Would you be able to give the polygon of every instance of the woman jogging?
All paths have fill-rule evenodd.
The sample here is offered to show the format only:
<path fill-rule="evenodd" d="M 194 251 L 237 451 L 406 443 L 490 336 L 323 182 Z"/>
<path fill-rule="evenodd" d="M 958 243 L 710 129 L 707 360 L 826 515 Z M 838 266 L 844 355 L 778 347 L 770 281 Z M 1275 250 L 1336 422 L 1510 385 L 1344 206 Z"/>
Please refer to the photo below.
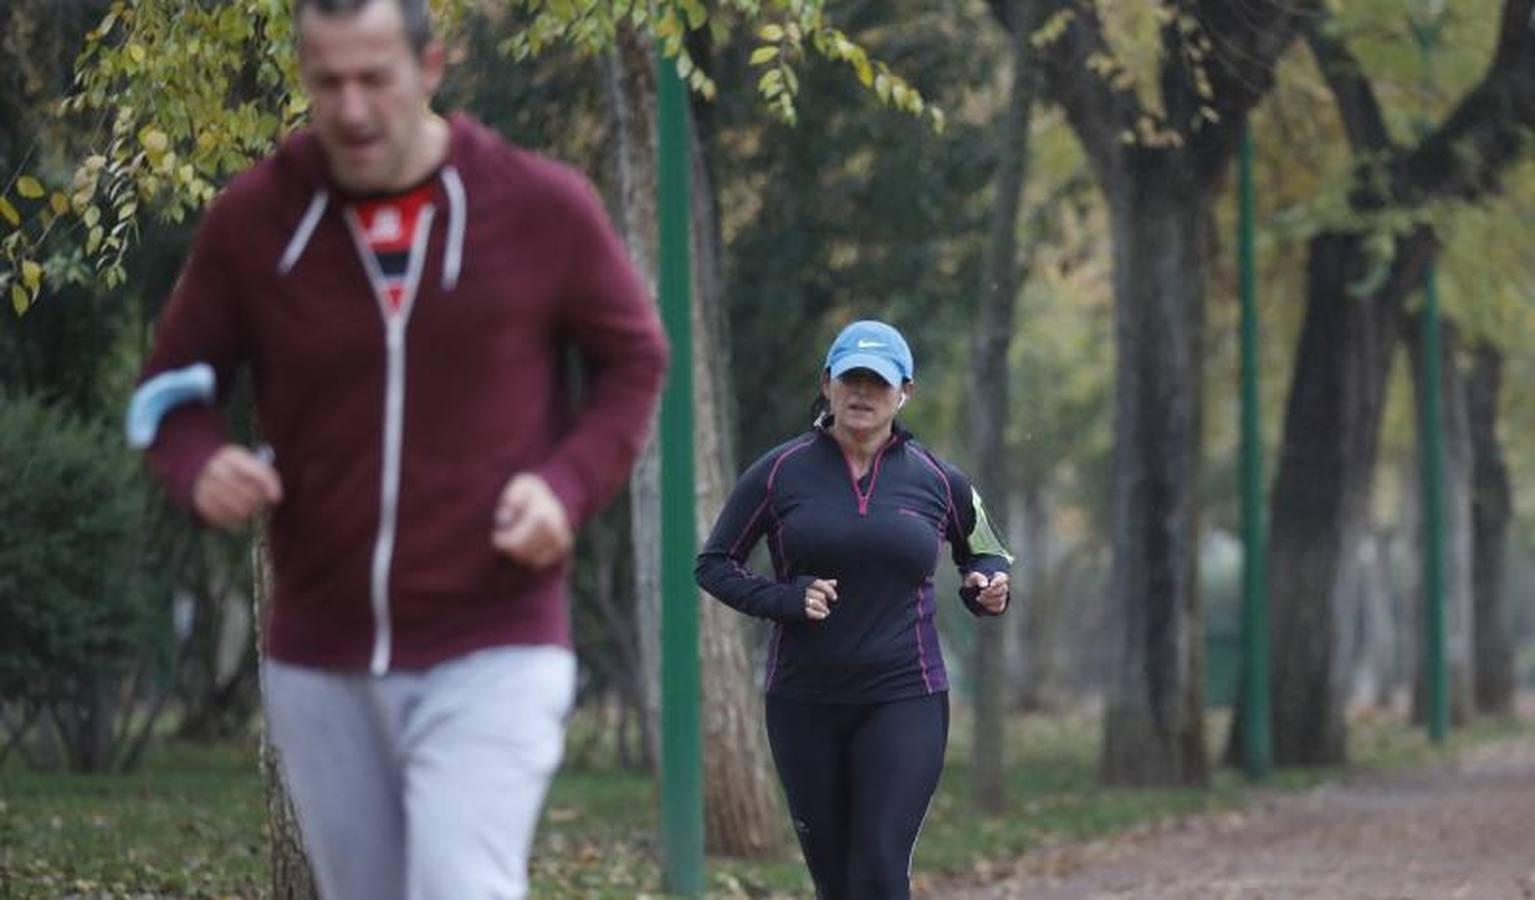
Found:
<path fill-rule="evenodd" d="M 813 429 L 771 450 L 748 469 L 733 490 L 697 562 L 697 581 L 712 595 L 743 613 L 773 621 L 766 675 L 766 721 L 772 752 L 802 850 L 820 900 L 908 898 L 912 851 L 943 765 L 948 726 L 947 678 L 937 639 L 933 576 L 942 542 L 947 540 L 962 577 L 961 598 L 975 615 L 999 615 L 1007 606 L 1009 554 L 998 541 L 968 480 L 894 421 L 913 391 L 914 360 L 900 332 L 880 321 L 857 321 L 843 329 L 829 350 L 819 386 L 825 406 Z M 766 536 L 775 577 L 764 577 L 745 568 L 752 548 Z"/>

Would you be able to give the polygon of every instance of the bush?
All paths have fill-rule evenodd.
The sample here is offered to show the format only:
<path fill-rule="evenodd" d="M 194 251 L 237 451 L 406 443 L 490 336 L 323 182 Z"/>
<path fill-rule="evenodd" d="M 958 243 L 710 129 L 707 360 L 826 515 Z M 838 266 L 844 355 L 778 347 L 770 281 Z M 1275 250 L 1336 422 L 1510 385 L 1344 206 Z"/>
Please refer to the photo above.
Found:
<path fill-rule="evenodd" d="M 148 501 L 136 460 L 118 435 L 103 425 L 68 416 L 31 398 L 0 395 L 0 469 L 7 483 L 0 493 L 0 694 L 7 733 L 2 751 L 14 747 L 34 724 L 51 723 L 71 769 L 93 771 L 122 767 L 134 754 L 127 724 L 159 648 L 169 639 L 169 588 L 149 563 Z"/>

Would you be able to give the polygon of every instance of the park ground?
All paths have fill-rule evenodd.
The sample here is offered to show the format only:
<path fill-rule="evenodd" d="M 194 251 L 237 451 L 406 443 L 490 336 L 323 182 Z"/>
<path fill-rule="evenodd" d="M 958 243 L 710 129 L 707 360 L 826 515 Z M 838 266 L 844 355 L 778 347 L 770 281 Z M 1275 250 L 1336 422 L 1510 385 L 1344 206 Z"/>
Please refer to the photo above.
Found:
<path fill-rule="evenodd" d="M 916 853 L 917 895 L 925 900 L 1152 898 L 1333 899 L 1535 898 L 1535 708 L 1515 722 L 1482 722 L 1458 732 L 1440 749 L 1394 714 L 1359 719 L 1350 730 L 1351 765 L 1343 769 L 1277 773 L 1260 787 L 1223 770 L 1210 790 L 1113 791 L 1096 785 L 1097 721 L 1091 714 L 1027 718 L 1015 727 L 1009 815 L 991 820 L 970 812 L 967 725 L 959 714 L 947 772 Z M 0 773 L 0 899 L 264 898 L 266 854 L 261 786 L 250 743 L 209 747 L 167 744 L 153 755 L 142 772 L 118 777 L 23 773 L 14 763 Z M 570 759 L 552 791 L 536 853 L 534 897 L 593 899 L 659 897 L 654 786 L 646 777 L 617 771 L 605 756 L 597 725 L 578 722 L 573 729 Z M 802 898 L 811 894 L 795 854 L 788 850 L 776 861 L 709 860 L 710 898 Z M 1210 727 L 1213 750 L 1224 727 L 1216 713 Z"/>
<path fill-rule="evenodd" d="M 950 881 L 931 890 L 926 896 L 970 900 L 1180 900 L 1187 897 L 1220 900 L 1452 900 L 1535 899 L 1535 740 L 1527 734 L 1470 748 L 1447 760 L 1423 768 L 1362 773 L 1297 793 L 1269 795 L 1233 811 L 1195 816 L 1106 838 L 1036 850 L 988 870 L 983 878 Z"/>

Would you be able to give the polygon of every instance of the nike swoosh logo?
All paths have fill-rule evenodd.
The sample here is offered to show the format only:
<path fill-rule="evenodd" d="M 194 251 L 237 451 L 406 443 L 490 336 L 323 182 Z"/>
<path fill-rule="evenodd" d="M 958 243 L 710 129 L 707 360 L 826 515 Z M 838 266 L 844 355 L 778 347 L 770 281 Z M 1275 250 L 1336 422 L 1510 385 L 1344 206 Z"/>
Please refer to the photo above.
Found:
<path fill-rule="evenodd" d="M 866 349 L 886 346 L 883 342 L 871 341 L 860 339 L 857 343 L 857 347 L 860 349 Z"/>

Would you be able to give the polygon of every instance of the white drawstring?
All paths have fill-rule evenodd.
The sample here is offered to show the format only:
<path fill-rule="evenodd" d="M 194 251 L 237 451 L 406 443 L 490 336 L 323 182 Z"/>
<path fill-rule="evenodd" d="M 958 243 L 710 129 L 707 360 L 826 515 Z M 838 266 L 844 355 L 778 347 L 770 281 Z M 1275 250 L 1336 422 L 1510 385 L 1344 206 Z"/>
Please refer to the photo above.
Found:
<path fill-rule="evenodd" d="M 287 274 L 293 269 L 306 247 L 328 203 L 328 193 L 322 189 L 316 191 L 307 210 L 279 262 L 278 269 L 280 273 Z"/>
<path fill-rule="evenodd" d="M 455 289 L 461 271 L 463 246 L 466 226 L 466 202 L 464 185 L 456 169 L 450 165 L 443 168 L 441 177 L 449 200 L 449 220 L 444 263 L 443 286 L 445 292 Z"/>

